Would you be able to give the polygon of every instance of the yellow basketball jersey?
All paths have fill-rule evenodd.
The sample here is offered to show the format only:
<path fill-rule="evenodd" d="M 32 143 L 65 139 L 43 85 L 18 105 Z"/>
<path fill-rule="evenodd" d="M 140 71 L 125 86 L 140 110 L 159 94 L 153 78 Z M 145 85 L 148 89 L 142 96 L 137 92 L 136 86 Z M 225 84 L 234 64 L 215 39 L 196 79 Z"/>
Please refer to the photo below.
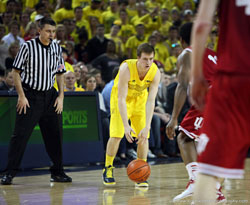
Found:
<path fill-rule="evenodd" d="M 140 80 L 138 73 L 136 63 L 137 65 L 137 59 L 130 59 L 122 62 L 122 64 L 125 63 L 127 63 L 130 73 L 130 79 L 128 83 L 128 90 L 127 97 L 136 97 L 147 94 L 147 89 L 150 85 L 154 78 L 158 68 L 155 63 L 152 64 L 146 75 L 143 80 Z M 114 81 L 114 85 L 113 88 L 114 90 L 118 90 L 119 72 L 116 77 Z"/>

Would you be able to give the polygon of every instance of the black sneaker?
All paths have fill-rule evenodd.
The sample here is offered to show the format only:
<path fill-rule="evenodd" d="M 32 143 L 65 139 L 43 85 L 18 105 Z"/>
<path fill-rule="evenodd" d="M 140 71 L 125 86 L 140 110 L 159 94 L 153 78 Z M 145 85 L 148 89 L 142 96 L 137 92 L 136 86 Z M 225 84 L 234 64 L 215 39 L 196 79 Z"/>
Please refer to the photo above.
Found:
<path fill-rule="evenodd" d="M 12 179 L 13 181 L 14 176 L 10 174 L 5 174 L 1 180 L 1 184 L 4 185 L 11 185 L 12 183 Z"/>
<path fill-rule="evenodd" d="M 63 172 L 58 173 L 60 174 L 53 174 L 52 172 L 50 182 L 72 182 L 72 178 L 68 176 Z"/>
<path fill-rule="evenodd" d="M 113 176 L 113 169 L 114 167 L 110 165 L 110 166 L 104 168 L 103 171 L 103 184 L 105 185 L 109 185 L 107 186 L 111 185 L 115 185 L 116 184 L 115 180 Z"/>

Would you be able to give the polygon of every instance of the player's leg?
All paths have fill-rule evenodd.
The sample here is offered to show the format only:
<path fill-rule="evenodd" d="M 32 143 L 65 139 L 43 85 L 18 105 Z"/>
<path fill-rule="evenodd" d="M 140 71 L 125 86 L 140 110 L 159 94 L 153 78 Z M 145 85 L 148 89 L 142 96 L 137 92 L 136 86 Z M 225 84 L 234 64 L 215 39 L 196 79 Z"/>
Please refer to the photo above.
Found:
<path fill-rule="evenodd" d="M 132 127 L 136 133 L 136 137 L 138 136 L 140 132 L 145 126 L 145 115 L 135 115 L 131 117 L 131 123 Z M 142 144 L 138 144 L 137 149 L 137 159 L 144 160 L 145 162 L 147 161 L 147 157 L 149 146 L 148 140 Z M 147 187 L 149 186 L 147 181 L 140 183 L 136 183 L 135 186 L 138 187 Z M 148 134 L 148 139 L 149 137 L 149 132 Z"/>
<path fill-rule="evenodd" d="M 147 157 L 149 146 L 148 140 L 146 141 L 145 142 L 145 143 L 138 144 L 137 149 L 137 155 L 138 159 L 143 159 L 141 160 L 147 161 Z"/>
<path fill-rule="evenodd" d="M 197 155 L 196 146 L 196 142 L 193 138 L 193 135 L 189 134 L 184 134 L 189 132 L 182 127 L 181 126 L 181 131 L 179 135 L 177 137 L 178 144 L 182 158 L 187 170 L 189 177 L 189 181 L 187 185 L 185 190 L 174 198 L 173 201 L 176 202 L 185 198 L 193 195 L 194 189 L 194 185 L 196 181 L 198 170 Z M 225 198 L 221 191 L 221 183 L 218 181 L 216 184 L 217 196 L 217 200 L 218 202 L 225 201 Z"/>
<path fill-rule="evenodd" d="M 216 196 L 214 190 L 216 182 L 215 177 L 222 178 L 229 178 L 236 179 L 244 177 L 244 163 L 249 147 L 250 141 L 249 134 L 250 130 L 249 123 L 250 119 L 248 103 L 250 99 L 249 93 L 250 85 L 249 76 L 227 76 L 219 73 L 214 77 L 213 85 L 208 94 L 207 102 L 204 114 L 204 123 L 197 148 L 199 168 L 199 173 L 204 174 L 198 178 L 196 187 L 195 188 L 195 200 L 214 200 Z"/>
<path fill-rule="evenodd" d="M 118 106 L 117 104 L 113 104 L 111 100 L 111 107 L 112 113 L 111 111 L 110 126 L 110 137 L 107 144 L 105 162 L 105 167 L 103 170 L 103 181 L 104 185 L 115 185 L 116 183 L 113 174 L 113 162 L 118 150 L 120 143 L 120 142 L 124 135 L 124 128 L 122 120 L 119 111 Z"/>
<path fill-rule="evenodd" d="M 198 174 L 195 186 L 194 196 L 193 200 L 195 205 L 198 204 L 210 204 L 212 205 L 217 203 L 216 200 L 216 186 L 217 180 L 215 176 L 208 175 L 204 174 Z"/>
<path fill-rule="evenodd" d="M 176 196 L 173 200 L 175 202 L 185 198 L 193 195 L 194 189 L 194 182 L 195 184 L 198 168 L 198 163 L 196 162 L 197 158 L 197 154 L 194 140 L 187 136 L 185 133 L 182 132 L 181 131 L 177 137 L 177 140 L 181 155 L 182 158 L 187 170 L 189 177 L 189 181 L 187 185 L 185 190 L 180 194 Z"/>
<path fill-rule="evenodd" d="M 105 167 L 112 166 L 113 166 L 113 162 L 119 148 L 120 142 L 122 138 L 114 137 L 110 137 L 107 144 L 106 152 L 106 156 Z"/>
<path fill-rule="evenodd" d="M 197 161 L 197 155 L 196 146 L 194 140 L 195 139 L 192 139 L 182 132 L 181 131 L 177 137 L 177 140 L 181 155 L 183 161 L 185 165 L 186 166 L 191 163 L 195 162 L 197 165 L 196 159 Z M 191 176 L 192 178 L 192 175 Z"/>

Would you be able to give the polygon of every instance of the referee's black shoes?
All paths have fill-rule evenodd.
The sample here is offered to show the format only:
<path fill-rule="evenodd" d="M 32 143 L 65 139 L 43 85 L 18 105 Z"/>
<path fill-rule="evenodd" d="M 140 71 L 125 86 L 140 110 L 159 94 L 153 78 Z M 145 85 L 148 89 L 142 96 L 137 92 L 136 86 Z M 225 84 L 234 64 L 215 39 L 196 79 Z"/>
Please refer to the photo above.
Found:
<path fill-rule="evenodd" d="M 5 174 L 1 180 L 1 184 L 4 185 L 11 185 L 12 184 L 12 180 L 14 177 L 14 176 L 8 173 L 6 174 Z"/>
<path fill-rule="evenodd" d="M 72 178 L 68 176 L 63 172 L 61 172 L 57 174 L 51 173 L 51 177 L 50 182 L 72 182 Z"/>

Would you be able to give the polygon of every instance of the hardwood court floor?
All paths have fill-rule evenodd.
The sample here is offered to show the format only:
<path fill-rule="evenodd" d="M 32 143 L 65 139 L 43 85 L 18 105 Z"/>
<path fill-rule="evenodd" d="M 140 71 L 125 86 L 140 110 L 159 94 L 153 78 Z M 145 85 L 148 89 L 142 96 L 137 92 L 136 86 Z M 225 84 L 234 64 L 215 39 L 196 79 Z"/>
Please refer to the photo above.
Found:
<path fill-rule="evenodd" d="M 134 183 L 129 180 L 126 175 L 126 168 L 115 168 L 115 176 L 117 183 L 115 187 L 105 187 L 102 183 L 102 170 L 71 172 L 67 173 L 73 178 L 73 184 L 59 183 L 49 184 L 49 174 L 44 175 L 23 177 L 18 177 L 14 178 L 14 185 L 8 186 L 4 186 L 0 185 L 0 205 L 17 205 L 21 204 L 26 205 L 64 205 L 85 204 L 121 205 L 125 204 L 132 205 L 173 204 L 172 201 L 173 197 L 182 192 L 187 183 L 187 175 L 185 167 L 183 163 L 173 163 L 171 164 L 151 165 L 151 176 L 149 180 L 150 186 L 148 190 L 138 189 L 134 189 Z M 246 163 L 245 176 L 244 180 L 226 180 L 224 184 L 223 192 L 227 199 L 227 204 L 250 204 L 250 159 L 247 159 Z M 188 198 L 176 204 L 190 204 L 192 199 Z"/>

